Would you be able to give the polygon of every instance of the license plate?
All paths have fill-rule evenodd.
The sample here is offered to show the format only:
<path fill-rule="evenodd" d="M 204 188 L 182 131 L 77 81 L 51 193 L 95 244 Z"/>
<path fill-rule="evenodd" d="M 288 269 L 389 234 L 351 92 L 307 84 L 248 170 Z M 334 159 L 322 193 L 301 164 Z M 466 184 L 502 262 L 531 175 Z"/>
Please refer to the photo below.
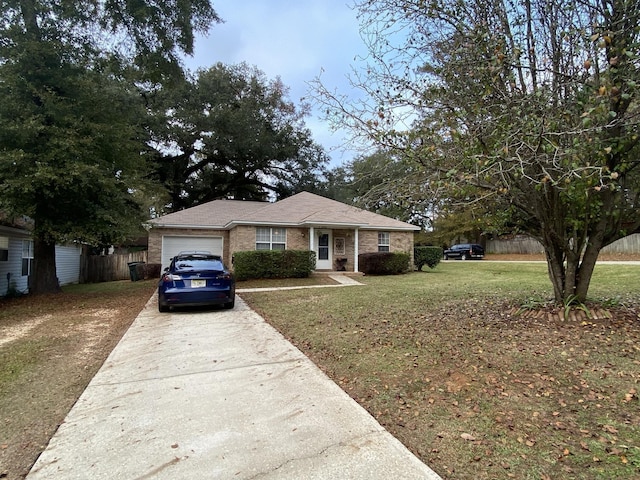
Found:
<path fill-rule="evenodd" d="M 191 280 L 191 287 L 194 288 L 198 288 L 205 287 L 206 285 L 206 280 L 198 279 L 193 279 L 195 280 Z"/>

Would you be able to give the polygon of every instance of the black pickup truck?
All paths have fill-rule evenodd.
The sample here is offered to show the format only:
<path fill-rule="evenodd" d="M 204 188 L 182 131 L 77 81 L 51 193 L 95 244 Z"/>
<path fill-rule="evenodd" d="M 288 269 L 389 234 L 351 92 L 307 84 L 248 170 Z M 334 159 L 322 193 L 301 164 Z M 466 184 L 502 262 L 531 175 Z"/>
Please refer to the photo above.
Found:
<path fill-rule="evenodd" d="M 460 244 L 454 245 L 448 249 L 444 250 L 443 254 L 445 260 L 452 259 L 468 260 L 469 259 L 482 259 L 484 256 L 484 249 L 481 245 L 465 243 L 466 244 Z"/>

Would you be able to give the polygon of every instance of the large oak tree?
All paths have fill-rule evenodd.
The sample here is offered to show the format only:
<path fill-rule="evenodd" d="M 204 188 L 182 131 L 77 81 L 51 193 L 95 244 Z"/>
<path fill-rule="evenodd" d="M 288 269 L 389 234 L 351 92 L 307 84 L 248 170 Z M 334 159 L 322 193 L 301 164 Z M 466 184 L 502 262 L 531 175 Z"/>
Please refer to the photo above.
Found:
<path fill-rule="evenodd" d="M 154 158 L 154 178 L 166 189 L 168 196 L 166 211 L 176 211 L 218 198 L 232 198 L 240 200 L 265 200 L 270 197 L 283 198 L 304 189 L 313 188 L 319 171 L 328 160 L 322 148 L 313 141 L 311 133 L 304 123 L 305 106 L 297 107 L 288 97 L 288 88 L 277 78 L 269 81 L 259 69 L 244 64 L 226 65 L 218 63 L 155 93 L 150 103 L 153 113 L 151 146 Z"/>
<path fill-rule="evenodd" d="M 179 55 L 192 53 L 194 32 L 207 30 L 218 18 L 207 0 L 108 0 L 104 1 L 2 0 L 0 32 L 0 209 L 14 215 L 25 215 L 33 219 L 34 261 L 30 289 L 33 294 L 58 291 L 55 263 L 55 243 L 81 241 L 96 244 L 112 242 L 129 232 L 144 217 L 139 202 L 144 185 L 140 179 L 145 170 L 143 148 L 147 139 L 142 128 L 144 109 L 137 87 L 145 88 L 180 75 Z"/>

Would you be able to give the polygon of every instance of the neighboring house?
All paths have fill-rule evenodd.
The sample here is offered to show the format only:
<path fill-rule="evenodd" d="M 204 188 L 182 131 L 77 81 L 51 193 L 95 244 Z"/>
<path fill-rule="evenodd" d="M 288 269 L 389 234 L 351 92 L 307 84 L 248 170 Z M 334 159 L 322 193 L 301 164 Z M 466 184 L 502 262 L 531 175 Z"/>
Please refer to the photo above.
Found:
<path fill-rule="evenodd" d="M 217 200 L 150 220 L 148 263 L 161 263 L 163 268 L 168 266 L 172 257 L 182 250 L 206 250 L 222 256 L 224 261 L 231 267 L 234 253 L 238 251 L 259 250 L 311 250 L 316 252 L 316 270 L 342 270 L 358 272 L 358 255 L 362 253 L 384 251 L 409 253 L 413 258 L 413 236 L 419 227 L 307 192 L 303 192 L 273 203 L 227 200 Z"/>
<path fill-rule="evenodd" d="M 5 226 L 0 224 L 0 296 L 4 296 L 12 290 L 25 294 L 28 290 L 28 278 L 32 271 L 33 263 L 33 242 L 30 231 L 22 225 Z M 56 270 L 60 285 L 64 285 L 79 282 L 81 247 L 76 245 L 66 246 L 56 245 Z"/>

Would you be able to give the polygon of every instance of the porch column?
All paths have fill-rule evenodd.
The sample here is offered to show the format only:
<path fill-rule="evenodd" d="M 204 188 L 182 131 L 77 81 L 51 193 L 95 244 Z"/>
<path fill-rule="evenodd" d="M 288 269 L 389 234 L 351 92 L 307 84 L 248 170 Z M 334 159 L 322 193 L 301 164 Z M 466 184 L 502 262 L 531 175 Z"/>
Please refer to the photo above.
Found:
<path fill-rule="evenodd" d="M 315 238 L 315 232 L 314 227 L 309 227 L 309 248 L 311 251 L 315 251 L 315 244 L 314 246 Z"/>
<path fill-rule="evenodd" d="M 359 242 L 359 229 L 355 227 L 354 232 L 354 272 L 359 272 L 358 256 L 359 252 L 358 246 Z"/>

